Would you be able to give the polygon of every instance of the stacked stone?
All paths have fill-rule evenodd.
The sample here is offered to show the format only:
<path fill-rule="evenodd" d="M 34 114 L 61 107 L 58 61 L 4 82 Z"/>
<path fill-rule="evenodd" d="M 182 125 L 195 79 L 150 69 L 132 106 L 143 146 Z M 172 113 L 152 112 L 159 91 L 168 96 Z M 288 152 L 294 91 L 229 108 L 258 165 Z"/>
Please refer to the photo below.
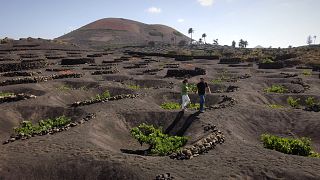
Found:
<path fill-rule="evenodd" d="M 8 63 L 0 64 L 0 72 L 17 71 L 27 70 L 34 69 L 39 69 L 44 67 L 47 66 L 47 62 L 44 60 L 36 60 L 28 61 L 24 60 L 19 63 Z"/>
<path fill-rule="evenodd" d="M 107 66 L 105 67 L 83 67 L 82 70 L 108 70 L 113 68 L 111 66 Z"/>
<path fill-rule="evenodd" d="M 175 60 L 178 61 L 188 61 L 193 60 L 193 56 L 185 55 L 175 55 Z"/>
<path fill-rule="evenodd" d="M 223 100 L 221 101 L 216 105 L 211 106 L 205 109 L 211 110 L 214 109 L 221 109 L 231 107 L 235 105 L 236 104 L 236 100 L 234 98 L 223 95 L 222 98 L 223 96 Z"/>
<path fill-rule="evenodd" d="M 17 140 L 26 140 L 32 138 L 30 137 L 41 136 L 50 134 L 54 134 L 60 132 L 69 130 L 71 128 L 89 121 L 95 118 L 97 116 L 93 113 L 88 113 L 85 117 L 78 121 L 72 122 L 62 127 L 57 127 L 50 129 L 46 130 L 48 131 L 44 131 L 37 133 L 36 133 L 29 135 L 11 135 L 9 139 L 3 142 L 3 144 L 7 144 L 13 142 Z"/>
<path fill-rule="evenodd" d="M 29 77 L 23 78 L 19 78 L 7 80 L 0 82 L 0 86 L 12 85 L 17 84 L 22 84 L 35 83 L 42 82 L 55 79 L 72 78 L 79 78 L 83 76 L 83 74 L 75 73 L 72 73 L 68 74 L 56 74 L 48 76 Z"/>
<path fill-rule="evenodd" d="M 247 79 L 251 77 L 251 75 L 249 74 L 243 74 L 245 75 L 241 75 L 236 78 L 240 79 Z"/>
<path fill-rule="evenodd" d="M 206 55 L 208 56 L 193 56 L 194 59 L 199 59 L 214 60 L 221 58 L 220 57 L 216 55 L 208 55 L 210 56 Z"/>
<path fill-rule="evenodd" d="M 61 65 L 77 65 L 82 64 L 95 63 L 95 60 L 92 58 L 66 58 L 61 60 Z"/>
<path fill-rule="evenodd" d="M 253 67 L 253 64 L 252 63 L 248 63 L 246 64 L 231 64 L 227 66 L 229 67 Z"/>
<path fill-rule="evenodd" d="M 310 89 L 310 85 L 309 85 L 304 82 L 303 81 L 301 78 L 297 78 L 297 79 L 291 81 L 292 84 L 296 84 L 301 85 L 304 89 L 304 91 L 296 91 L 294 90 L 290 92 L 292 93 L 302 93 Z"/>
<path fill-rule="evenodd" d="M 309 69 L 311 70 L 314 69 L 310 66 L 297 66 L 296 69 Z"/>
<path fill-rule="evenodd" d="M 77 73 L 70 73 L 68 74 L 56 74 L 49 76 L 50 81 L 52 77 L 52 79 L 57 79 L 72 78 L 80 78 L 84 75 L 83 74 Z"/>
<path fill-rule="evenodd" d="M 265 63 L 259 63 L 258 66 L 259 69 L 279 69 L 284 68 L 284 63 L 280 61 L 275 61 L 277 62 Z"/>
<path fill-rule="evenodd" d="M 87 55 L 87 57 L 102 57 L 104 55 L 102 54 L 89 54 L 91 55 Z"/>
<path fill-rule="evenodd" d="M 172 159 L 182 160 L 186 160 L 191 159 L 200 155 L 201 154 L 206 153 L 210 150 L 214 149 L 214 148 L 217 144 L 221 144 L 224 143 L 225 139 L 225 138 L 222 132 L 215 129 L 209 135 L 203 138 L 197 142 L 193 145 L 188 146 L 183 148 L 183 149 L 176 153 L 172 153 L 169 157 Z"/>
<path fill-rule="evenodd" d="M 138 97 L 138 95 L 134 94 L 126 94 L 128 95 L 123 94 L 121 95 L 119 95 L 111 97 L 99 99 L 98 97 L 98 99 L 94 99 L 80 102 L 81 101 L 76 102 L 71 105 L 72 107 L 76 107 L 88 105 L 104 102 L 113 101 L 124 99 L 134 99 Z"/>
<path fill-rule="evenodd" d="M 154 62 L 161 62 L 159 60 L 147 59 L 146 59 L 143 61 L 149 63 Z"/>
<path fill-rule="evenodd" d="M 50 69 L 46 69 L 46 71 L 53 72 L 67 71 L 73 70 L 70 68 L 52 68 Z"/>
<path fill-rule="evenodd" d="M 166 68 L 178 68 L 181 66 L 179 64 L 171 63 L 167 64 L 163 67 Z"/>
<path fill-rule="evenodd" d="M 157 68 L 155 69 L 148 69 L 143 71 L 143 73 L 155 73 L 160 71 L 163 69 Z"/>
<path fill-rule="evenodd" d="M 46 58 L 49 59 L 61 59 L 66 57 L 62 55 L 61 55 L 46 55 Z"/>
<path fill-rule="evenodd" d="M 131 66 L 122 67 L 125 69 L 134 69 L 143 68 L 147 68 L 147 64 L 135 64 Z"/>
<path fill-rule="evenodd" d="M 242 59 L 240 58 L 220 58 L 219 64 L 238 64 L 242 63 Z"/>
<path fill-rule="evenodd" d="M 15 94 L 9 96 L 1 97 L 0 98 L 0 104 L 3 103 L 11 102 L 15 102 L 17 101 L 29 99 L 33 98 L 37 98 L 36 97 L 35 95 L 31 95 L 22 93 L 18 94 L 15 95 Z"/>
<path fill-rule="evenodd" d="M 180 77 L 193 76 L 204 75 L 206 74 L 206 70 L 201 68 L 195 68 L 194 70 L 178 69 L 169 69 L 167 72 L 166 78 L 167 77 Z"/>
<path fill-rule="evenodd" d="M 289 78 L 296 77 L 299 75 L 295 73 L 283 73 L 283 72 L 279 74 L 284 75 L 284 78 Z"/>
<path fill-rule="evenodd" d="M 316 103 L 311 106 L 306 107 L 305 110 L 307 111 L 320 112 L 320 103 Z"/>
<path fill-rule="evenodd" d="M 170 173 L 166 173 L 164 174 L 160 174 L 156 176 L 155 180 L 171 180 L 176 179 L 172 176 L 171 175 Z"/>
<path fill-rule="evenodd" d="M 20 54 L 20 57 L 23 58 L 37 58 L 40 57 L 36 54 Z"/>
<path fill-rule="evenodd" d="M 227 87 L 226 92 L 229 92 L 227 93 L 232 92 L 238 91 L 239 88 L 240 87 L 231 85 Z"/>
<path fill-rule="evenodd" d="M 95 71 L 90 74 L 95 75 L 110 74 L 115 74 L 119 72 L 117 69 L 113 69 L 115 70 L 101 71 Z"/>
<path fill-rule="evenodd" d="M 23 76 L 33 76 L 39 74 L 36 72 L 24 72 L 19 71 L 15 72 L 9 72 L 1 74 L 2 76 L 7 77 Z"/>
<path fill-rule="evenodd" d="M 115 64 L 123 62 L 122 60 L 118 60 L 108 61 L 105 60 L 101 62 L 104 64 Z"/>

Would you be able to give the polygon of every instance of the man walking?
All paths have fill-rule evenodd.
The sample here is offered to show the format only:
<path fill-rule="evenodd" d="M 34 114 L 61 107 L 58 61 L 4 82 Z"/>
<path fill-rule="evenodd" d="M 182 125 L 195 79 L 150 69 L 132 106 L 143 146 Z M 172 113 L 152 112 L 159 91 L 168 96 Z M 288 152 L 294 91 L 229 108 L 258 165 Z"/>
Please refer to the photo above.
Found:
<path fill-rule="evenodd" d="M 200 112 L 204 112 L 205 97 L 206 91 L 209 93 L 211 93 L 211 91 L 208 85 L 204 80 L 204 78 L 200 78 L 200 82 L 197 84 L 198 94 L 200 98 Z"/>

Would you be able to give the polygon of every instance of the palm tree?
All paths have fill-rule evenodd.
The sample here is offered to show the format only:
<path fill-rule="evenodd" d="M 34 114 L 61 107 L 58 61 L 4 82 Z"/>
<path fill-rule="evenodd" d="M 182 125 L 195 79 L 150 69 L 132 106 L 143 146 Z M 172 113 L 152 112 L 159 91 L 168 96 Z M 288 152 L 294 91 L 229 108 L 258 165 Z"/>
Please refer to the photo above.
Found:
<path fill-rule="evenodd" d="M 205 39 L 207 36 L 205 32 L 203 35 L 202 33 L 202 37 L 206 45 L 206 40 Z"/>
<path fill-rule="evenodd" d="M 202 38 L 199 38 L 199 44 L 200 44 L 204 43 L 202 42 Z"/>
<path fill-rule="evenodd" d="M 241 48 L 245 47 L 244 46 L 244 40 L 242 39 L 240 39 L 238 46 Z"/>
<path fill-rule="evenodd" d="M 233 39 L 232 43 L 232 47 L 235 48 L 236 47 L 236 43 Z"/>
<path fill-rule="evenodd" d="M 193 28 L 189 28 L 188 33 L 189 34 L 191 34 L 191 45 L 193 40 L 192 38 L 192 35 L 194 32 Z"/>
<path fill-rule="evenodd" d="M 248 42 L 246 41 L 244 41 L 243 44 L 245 48 L 248 46 Z"/>
<path fill-rule="evenodd" d="M 213 45 L 217 45 L 216 46 L 220 43 L 218 43 L 218 39 L 214 39 L 213 41 Z"/>
<path fill-rule="evenodd" d="M 307 44 L 310 45 L 312 44 L 312 38 L 310 34 L 307 38 Z"/>
<path fill-rule="evenodd" d="M 314 44 L 316 44 L 316 40 L 317 36 L 315 35 L 313 36 L 314 40 Z"/>

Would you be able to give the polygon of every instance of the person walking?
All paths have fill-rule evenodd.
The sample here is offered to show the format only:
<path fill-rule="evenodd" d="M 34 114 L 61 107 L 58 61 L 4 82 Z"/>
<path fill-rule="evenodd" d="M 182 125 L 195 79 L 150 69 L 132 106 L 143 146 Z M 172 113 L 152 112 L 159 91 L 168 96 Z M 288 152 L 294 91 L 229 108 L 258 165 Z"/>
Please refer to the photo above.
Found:
<path fill-rule="evenodd" d="M 187 106 L 190 102 L 190 99 L 188 95 L 189 89 L 188 84 L 188 80 L 186 79 L 184 79 L 182 83 L 181 89 L 182 101 L 181 107 L 183 111 L 185 111 Z"/>
<path fill-rule="evenodd" d="M 198 94 L 200 98 L 200 112 L 204 112 L 205 97 L 206 91 L 209 93 L 211 93 L 210 87 L 208 85 L 204 80 L 204 78 L 200 78 L 200 82 L 197 84 Z"/>

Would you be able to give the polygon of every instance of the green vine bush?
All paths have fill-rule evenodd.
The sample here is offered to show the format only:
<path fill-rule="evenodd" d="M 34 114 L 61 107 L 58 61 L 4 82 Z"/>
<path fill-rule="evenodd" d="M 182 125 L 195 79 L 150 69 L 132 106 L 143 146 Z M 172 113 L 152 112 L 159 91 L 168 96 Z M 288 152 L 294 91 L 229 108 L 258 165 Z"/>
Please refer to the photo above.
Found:
<path fill-rule="evenodd" d="M 136 127 L 132 128 L 131 130 L 131 134 L 141 145 L 143 144 L 147 144 L 151 147 L 146 151 L 151 154 L 163 156 L 171 154 L 171 153 L 179 151 L 181 147 L 183 147 L 187 142 L 187 137 L 171 136 L 163 133 L 161 128 L 157 129 L 152 125 L 148 125 L 144 123 Z"/>
<path fill-rule="evenodd" d="M 59 128 L 64 126 L 70 123 L 71 121 L 71 119 L 65 116 L 61 116 L 56 118 L 50 119 L 41 120 L 37 123 L 39 124 L 32 124 L 32 122 L 28 121 L 22 121 L 19 127 L 15 127 L 14 130 L 15 134 L 22 137 L 25 136 L 30 136 L 35 134 L 39 134 L 45 132 L 47 132 L 55 128 Z"/>
<path fill-rule="evenodd" d="M 0 92 L 0 98 L 2 98 L 14 95 L 13 93 L 4 92 Z"/>
<path fill-rule="evenodd" d="M 107 98 L 111 97 L 111 95 L 109 91 L 107 90 L 106 90 L 101 94 L 99 94 L 94 97 L 96 98 L 92 98 L 98 100 Z"/>
<path fill-rule="evenodd" d="M 267 134 L 262 134 L 261 137 L 261 141 L 262 141 L 265 148 L 274 150 L 287 154 L 298 155 L 303 156 L 316 157 L 320 157 L 320 154 L 313 151 L 312 152 L 311 144 L 311 140 L 308 138 L 303 137 L 294 139 L 295 138 L 284 138 L 273 135 Z"/>
<path fill-rule="evenodd" d="M 294 99 L 294 98 L 290 96 L 290 97 L 287 98 L 287 102 L 290 106 L 294 108 L 298 108 L 299 106 L 299 104 L 300 98 Z"/>
<path fill-rule="evenodd" d="M 286 93 L 288 92 L 288 88 L 287 90 L 284 86 L 280 85 L 272 85 L 272 86 L 265 89 L 265 92 L 270 93 Z"/>
<path fill-rule="evenodd" d="M 159 106 L 163 109 L 168 110 L 177 110 L 181 109 L 181 105 L 179 103 L 171 102 L 165 102 L 167 103 L 163 103 Z M 187 106 L 187 108 L 195 110 L 199 110 L 200 108 L 200 104 L 198 103 L 189 103 Z"/>

